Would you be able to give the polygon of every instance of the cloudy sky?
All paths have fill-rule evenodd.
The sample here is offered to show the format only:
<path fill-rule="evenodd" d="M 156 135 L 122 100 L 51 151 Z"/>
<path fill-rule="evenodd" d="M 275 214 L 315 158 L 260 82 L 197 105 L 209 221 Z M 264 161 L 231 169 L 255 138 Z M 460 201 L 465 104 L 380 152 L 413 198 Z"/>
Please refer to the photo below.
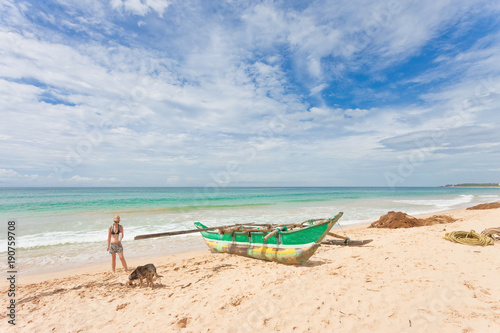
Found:
<path fill-rule="evenodd" d="M 324 1 L 268 1 L 114 0 L 44 1 L 0 0 L 0 186 L 429 186 L 466 182 L 500 182 L 500 1 L 429 0 L 409 1 L 376 1 L 346 0 Z"/>

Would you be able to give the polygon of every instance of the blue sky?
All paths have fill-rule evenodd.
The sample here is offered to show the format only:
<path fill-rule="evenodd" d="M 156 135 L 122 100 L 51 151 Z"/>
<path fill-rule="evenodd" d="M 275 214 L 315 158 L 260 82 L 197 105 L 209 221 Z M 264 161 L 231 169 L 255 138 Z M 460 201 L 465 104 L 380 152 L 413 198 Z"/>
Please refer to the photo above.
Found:
<path fill-rule="evenodd" d="M 0 1 L 0 186 L 203 186 L 212 188 L 228 186 L 430 186 L 464 182 L 500 182 L 500 3 L 496 1 L 351 1 L 184 1 L 146 0 Z"/>

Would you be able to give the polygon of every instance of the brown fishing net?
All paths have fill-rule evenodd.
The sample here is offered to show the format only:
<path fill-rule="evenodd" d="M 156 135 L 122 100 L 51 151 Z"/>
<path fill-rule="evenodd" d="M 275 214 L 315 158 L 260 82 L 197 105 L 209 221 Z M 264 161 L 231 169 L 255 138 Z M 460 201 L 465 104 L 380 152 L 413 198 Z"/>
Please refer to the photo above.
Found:
<path fill-rule="evenodd" d="M 371 224 L 370 227 L 375 228 L 409 228 L 423 226 L 427 226 L 436 224 L 440 224 L 451 223 L 457 220 L 449 216 L 443 215 L 435 215 L 431 217 L 425 219 L 421 219 L 413 217 L 407 214 L 402 212 L 397 212 L 391 211 L 386 214 L 382 216 L 376 221 Z"/>
<path fill-rule="evenodd" d="M 471 207 L 467 208 L 467 210 L 478 210 L 493 209 L 500 208 L 500 202 L 492 202 L 494 203 L 489 203 L 481 204 Z"/>

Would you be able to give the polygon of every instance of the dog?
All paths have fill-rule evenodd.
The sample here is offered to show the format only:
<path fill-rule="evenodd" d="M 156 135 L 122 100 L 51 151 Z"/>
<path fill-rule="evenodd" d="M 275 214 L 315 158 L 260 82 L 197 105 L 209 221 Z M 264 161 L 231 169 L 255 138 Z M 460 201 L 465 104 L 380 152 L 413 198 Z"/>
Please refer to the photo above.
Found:
<path fill-rule="evenodd" d="M 140 279 L 140 287 L 142 288 L 143 279 L 145 279 L 148 287 L 150 284 L 153 290 L 154 288 L 153 278 L 161 278 L 162 276 L 157 274 L 155 265 L 153 264 L 148 264 L 143 266 L 139 266 L 129 275 L 128 280 L 128 286 L 132 285 L 134 280 Z"/>

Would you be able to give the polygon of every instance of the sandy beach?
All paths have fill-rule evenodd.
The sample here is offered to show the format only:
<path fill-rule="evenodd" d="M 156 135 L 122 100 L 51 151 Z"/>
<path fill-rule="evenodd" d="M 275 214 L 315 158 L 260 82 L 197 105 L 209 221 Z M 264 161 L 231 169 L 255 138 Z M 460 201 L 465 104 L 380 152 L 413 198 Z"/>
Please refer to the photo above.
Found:
<path fill-rule="evenodd" d="M 483 210 L 461 210 L 444 213 L 459 220 L 453 223 L 403 229 L 376 229 L 365 226 L 339 230 L 353 239 L 373 239 L 372 243 L 359 247 L 322 246 L 310 260 L 300 265 L 286 265 L 225 254 L 211 253 L 208 249 L 165 257 L 129 262 L 129 268 L 152 262 L 163 277 L 155 289 L 124 286 L 128 275 L 120 267 L 115 275 L 105 265 L 40 276 L 19 276 L 17 290 L 17 309 L 15 329 L 7 323 L 8 318 L 2 313 L 1 330 L 21 332 L 132 332 L 143 331 L 188 332 L 364 332 L 500 332 L 500 243 L 486 247 L 467 246 L 450 242 L 443 238 L 446 232 L 473 229 L 478 232 L 488 228 L 500 226 L 500 209 Z M 7 283 L 2 281 L 2 294 L 7 295 Z"/>

